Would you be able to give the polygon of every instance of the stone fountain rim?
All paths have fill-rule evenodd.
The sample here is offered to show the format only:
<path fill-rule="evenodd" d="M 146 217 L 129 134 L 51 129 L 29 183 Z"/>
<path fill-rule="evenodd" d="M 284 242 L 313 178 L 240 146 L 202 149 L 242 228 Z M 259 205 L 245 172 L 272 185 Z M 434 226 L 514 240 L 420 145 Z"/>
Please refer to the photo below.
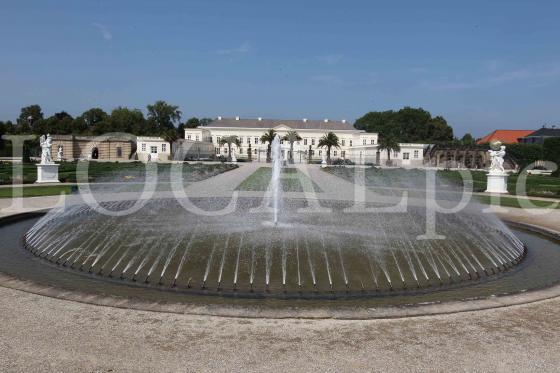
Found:
<path fill-rule="evenodd" d="M 378 319 L 393 319 L 469 312 L 534 303 L 560 297 L 560 283 L 544 288 L 509 294 L 469 300 L 438 302 L 426 304 L 415 304 L 407 306 L 385 306 L 376 308 L 360 307 L 313 307 L 305 308 L 293 307 L 277 308 L 233 305 L 229 306 L 212 304 L 206 305 L 182 303 L 170 303 L 166 304 L 132 299 L 128 299 L 107 295 L 97 295 L 76 291 L 71 291 L 38 284 L 32 281 L 18 278 L 0 272 L 0 286 L 43 296 L 93 305 L 144 311 L 224 317 L 246 318 L 293 319 L 330 319 L 353 320 Z M 560 243 L 560 232 L 536 225 L 520 222 L 510 219 L 501 219 L 506 223 L 531 232 L 554 240 Z M 31 212 L 24 212 L 0 217 L 0 226 L 43 214 L 49 209 L 44 209 Z"/>

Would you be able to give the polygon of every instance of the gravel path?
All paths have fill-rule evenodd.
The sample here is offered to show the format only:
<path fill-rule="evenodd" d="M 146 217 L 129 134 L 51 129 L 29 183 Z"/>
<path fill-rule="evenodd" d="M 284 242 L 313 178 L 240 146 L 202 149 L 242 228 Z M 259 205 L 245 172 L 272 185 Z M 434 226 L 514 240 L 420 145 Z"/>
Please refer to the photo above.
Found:
<path fill-rule="evenodd" d="M 510 372 L 542 371 L 555 372 L 560 365 L 560 299 L 528 305 L 458 314 L 390 320 L 346 321 L 341 320 L 245 319 L 155 313 L 96 306 L 54 299 L 0 287 L 0 315 L 0 370 L 4 372 L 56 371 L 61 372 L 119 372 L 232 371 L 241 372 L 264 371 L 300 372 L 351 371 L 409 372 L 416 371 L 489 371 Z"/>

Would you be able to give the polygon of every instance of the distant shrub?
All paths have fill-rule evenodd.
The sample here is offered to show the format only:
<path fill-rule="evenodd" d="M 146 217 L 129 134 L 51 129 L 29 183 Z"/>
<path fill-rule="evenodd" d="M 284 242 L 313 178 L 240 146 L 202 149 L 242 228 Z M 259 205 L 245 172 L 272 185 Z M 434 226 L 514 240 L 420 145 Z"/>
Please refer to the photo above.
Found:
<path fill-rule="evenodd" d="M 337 166 L 352 165 L 356 164 L 354 162 L 348 159 L 347 159 L 338 158 L 331 162 L 331 164 Z"/>

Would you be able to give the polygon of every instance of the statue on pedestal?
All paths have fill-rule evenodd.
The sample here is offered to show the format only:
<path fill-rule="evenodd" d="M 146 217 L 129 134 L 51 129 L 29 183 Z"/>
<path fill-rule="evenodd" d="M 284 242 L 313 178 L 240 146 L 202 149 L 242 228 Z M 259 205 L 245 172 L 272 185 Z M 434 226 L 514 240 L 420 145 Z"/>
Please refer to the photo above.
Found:
<path fill-rule="evenodd" d="M 52 146 L 52 139 L 50 134 L 40 136 L 41 156 L 41 162 L 36 165 L 37 169 L 37 183 L 58 183 L 58 169 L 59 165 L 53 162 L 51 150 Z M 58 149 L 58 157 L 61 158 L 62 154 L 62 149 L 61 145 Z"/>
<path fill-rule="evenodd" d="M 233 146 L 231 149 L 231 162 L 236 163 L 237 161 L 236 154 L 236 150 Z"/>
<path fill-rule="evenodd" d="M 41 164 L 53 164 L 52 155 L 51 153 L 52 141 L 50 134 L 45 135 L 47 136 L 44 135 L 40 137 L 40 145 L 42 150 L 41 159 Z"/>
<path fill-rule="evenodd" d="M 63 155 L 63 149 L 62 145 L 59 145 L 58 148 L 57 155 L 57 159 L 58 161 L 62 161 Z"/>
<path fill-rule="evenodd" d="M 506 147 L 502 145 L 499 150 L 495 150 L 491 149 L 488 151 L 490 155 L 491 159 L 491 164 L 489 170 L 489 172 L 494 173 L 504 173 L 505 171 L 503 164 L 504 164 L 504 157 L 506 153 L 505 150 Z"/>
<path fill-rule="evenodd" d="M 321 167 L 323 167 L 323 168 L 327 166 L 327 159 L 326 154 L 323 150 L 322 154 L 322 158 Z"/>
<path fill-rule="evenodd" d="M 508 194 L 507 185 L 508 174 L 505 172 L 504 165 L 504 158 L 506 154 L 505 149 L 506 147 L 501 144 L 501 142 L 496 142 L 491 144 L 491 149 L 488 151 L 491 158 L 491 163 L 487 177 L 487 187 L 486 192 L 493 193 Z"/>

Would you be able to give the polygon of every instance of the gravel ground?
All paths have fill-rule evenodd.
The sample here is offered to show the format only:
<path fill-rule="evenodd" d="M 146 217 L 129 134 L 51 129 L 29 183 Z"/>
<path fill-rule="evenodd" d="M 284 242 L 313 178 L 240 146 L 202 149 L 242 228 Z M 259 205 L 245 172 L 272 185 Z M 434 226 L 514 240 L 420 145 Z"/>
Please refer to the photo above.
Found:
<path fill-rule="evenodd" d="M 4 372 L 33 372 L 37 371 L 86 372 L 258 371 L 308 372 L 317 371 L 439 371 L 443 372 L 458 371 L 557 371 L 560 364 L 560 298 L 527 305 L 473 312 L 425 317 L 387 320 L 361 320 L 250 319 L 184 315 L 129 310 L 91 305 L 45 297 L 0 287 L 0 315 L 0 370 Z"/>

